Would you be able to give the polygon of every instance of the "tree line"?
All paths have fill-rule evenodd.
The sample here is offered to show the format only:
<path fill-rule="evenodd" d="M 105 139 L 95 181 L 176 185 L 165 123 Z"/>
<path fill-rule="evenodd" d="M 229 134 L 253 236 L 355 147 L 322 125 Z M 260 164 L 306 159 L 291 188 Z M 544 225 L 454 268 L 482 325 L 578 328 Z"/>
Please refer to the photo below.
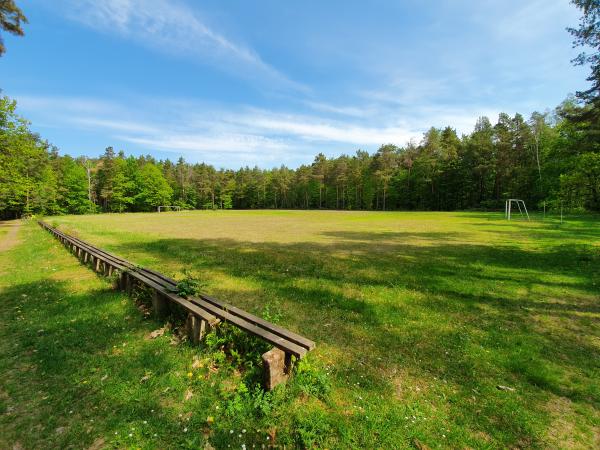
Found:
<path fill-rule="evenodd" d="M 102 156 L 96 158 L 61 156 L 56 148 L 31 131 L 28 122 L 17 114 L 15 101 L 5 97 L 0 100 L 0 217 L 9 218 L 32 214 L 78 214 L 100 212 L 152 211 L 161 205 L 177 205 L 183 208 L 226 209 L 277 208 L 367 210 L 426 210 L 501 209 L 506 198 L 522 198 L 532 207 L 557 207 L 561 202 L 565 207 L 600 211 L 600 147 L 596 121 L 582 119 L 595 105 L 581 105 L 574 99 L 568 99 L 551 113 L 534 113 L 527 120 L 521 115 L 500 114 L 495 124 L 486 117 L 479 118 L 472 133 L 459 136 L 453 127 L 430 128 L 419 142 L 409 142 L 402 146 L 384 144 L 373 155 L 360 149 L 353 154 L 330 158 L 319 153 L 312 162 L 293 169 L 283 166 L 271 169 L 243 167 L 237 170 L 219 169 L 204 163 L 190 164 L 180 157 L 177 161 L 157 160 L 151 156 L 132 157 L 108 147 Z"/>
<path fill-rule="evenodd" d="M 100 212 L 149 211 L 168 204 L 189 208 L 225 209 L 234 208 L 324 208 L 352 210 L 426 210 L 501 209 L 506 198 L 521 198 L 534 207 L 556 208 L 560 206 L 600 212 L 600 2 L 588 0 L 570 0 L 582 13 L 578 28 L 569 28 L 574 47 L 586 48 L 572 61 L 576 65 L 590 65 L 589 88 L 566 100 L 551 113 L 533 113 L 530 118 L 502 113 L 494 124 L 486 117 L 479 117 L 472 133 L 459 136 L 453 127 L 430 128 L 419 142 L 409 142 L 403 145 L 384 144 L 373 155 L 360 149 L 351 155 L 328 158 L 320 152 L 312 162 L 293 169 L 283 166 L 271 169 L 243 167 L 238 170 L 218 169 L 206 164 L 190 164 L 183 159 L 158 161 L 151 156 L 132 157 L 109 148 L 98 158 L 61 156 L 56 148 L 31 131 L 28 122 L 16 113 L 16 102 L 6 97 L 0 99 L 0 217 L 9 218 L 32 214 L 76 214 Z M 22 24 L 28 21 L 12 0 L 0 2 L 0 29 L 23 36 Z M 0 57 L 5 50 L 0 35 Z"/>

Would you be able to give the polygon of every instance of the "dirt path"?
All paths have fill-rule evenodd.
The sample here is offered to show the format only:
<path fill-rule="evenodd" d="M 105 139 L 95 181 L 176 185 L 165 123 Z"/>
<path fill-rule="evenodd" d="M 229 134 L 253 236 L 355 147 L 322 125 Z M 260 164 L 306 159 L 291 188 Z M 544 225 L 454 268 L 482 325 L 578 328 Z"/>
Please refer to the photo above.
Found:
<path fill-rule="evenodd" d="M 8 229 L 8 231 L 4 236 L 0 238 L 0 252 L 4 252 L 10 249 L 18 243 L 18 231 L 22 223 L 21 220 L 15 220 L 11 221 L 0 221 L 0 228 Z"/>

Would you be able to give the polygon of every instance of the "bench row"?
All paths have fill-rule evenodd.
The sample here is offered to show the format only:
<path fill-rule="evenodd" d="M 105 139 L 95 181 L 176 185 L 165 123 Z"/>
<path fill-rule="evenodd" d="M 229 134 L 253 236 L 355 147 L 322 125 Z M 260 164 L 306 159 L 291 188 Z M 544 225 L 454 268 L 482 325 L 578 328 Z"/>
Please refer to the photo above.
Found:
<path fill-rule="evenodd" d="M 85 263 L 91 262 L 94 270 L 111 276 L 115 270 L 119 273 L 119 287 L 130 293 L 137 282 L 153 290 L 153 306 L 156 314 L 163 317 L 168 311 L 170 302 L 180 305 L 189 313 L 187 327 L 194 342 L 201 340 L 205 332 L 223 320 L 270 343 L 285 354 L 285 365 L 289 365 L 292 356 L 301 358 L 316 346 L 313 341 L 222 301 L 203 294 L 196 297 L 182 297 L 177 294 L 177 281 L 150 269 L 143 268 L 96 247 L 82 240 L 64 233 L 42 221 L 38 221 L 40 225 L 56 237 Z"/>

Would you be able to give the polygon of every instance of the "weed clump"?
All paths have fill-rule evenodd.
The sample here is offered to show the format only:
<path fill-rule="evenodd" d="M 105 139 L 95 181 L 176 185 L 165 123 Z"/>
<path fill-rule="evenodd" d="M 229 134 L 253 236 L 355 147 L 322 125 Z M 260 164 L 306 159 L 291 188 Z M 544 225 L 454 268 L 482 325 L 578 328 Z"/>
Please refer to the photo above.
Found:
<path fill-rule="evenodd" d="M 184 269 L 184 278 L 176 284 L 175 292 L 180 296 L 184 298 L 187 298 L 191 296 L 197 296 L 201 294 L 201 290 L 206 284 L 197 279 L 188 269 Z"/>

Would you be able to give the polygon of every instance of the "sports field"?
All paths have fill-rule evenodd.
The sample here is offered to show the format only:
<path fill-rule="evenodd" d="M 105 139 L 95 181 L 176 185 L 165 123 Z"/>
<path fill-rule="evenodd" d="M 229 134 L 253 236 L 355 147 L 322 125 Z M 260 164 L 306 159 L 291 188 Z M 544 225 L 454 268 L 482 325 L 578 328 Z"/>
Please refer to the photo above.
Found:
<path fill-rule="evenodd" d="M 0 256 L 0 375 L 0 424 L 6 433 L 0 446 L 20 440 L 26 448 L 99 442 L 110 447 L 199 447 L 209 442 L 214 448 L 270 445 L 337 448 L 508 448 L 598 448 L 600 444 L 600 220 L 596 217 L 571 218 L 562 225 L 556 219 L 506 222 L 501 214 L 455 213 L 292 211 L 200 211 L 144 214 L 112 214 L 47 218 L 48 223 L 125 258 L 179 279 L 190 274 L 204 283 L 204 291 L 317 341 L 317 348 L 308 355 L 305 376 L 266 396 L 244 383 L 244 374 L 231 363 L 220 371 L 213 352 L 183 344 L 173 346 L 168 333 L 152 341 L 143 337 L 161 325 L 142 315 L 122 293 L 111 292 L 107 282 L 97 278 L 32 222 L 21 228 L 19 245 Z"/>

